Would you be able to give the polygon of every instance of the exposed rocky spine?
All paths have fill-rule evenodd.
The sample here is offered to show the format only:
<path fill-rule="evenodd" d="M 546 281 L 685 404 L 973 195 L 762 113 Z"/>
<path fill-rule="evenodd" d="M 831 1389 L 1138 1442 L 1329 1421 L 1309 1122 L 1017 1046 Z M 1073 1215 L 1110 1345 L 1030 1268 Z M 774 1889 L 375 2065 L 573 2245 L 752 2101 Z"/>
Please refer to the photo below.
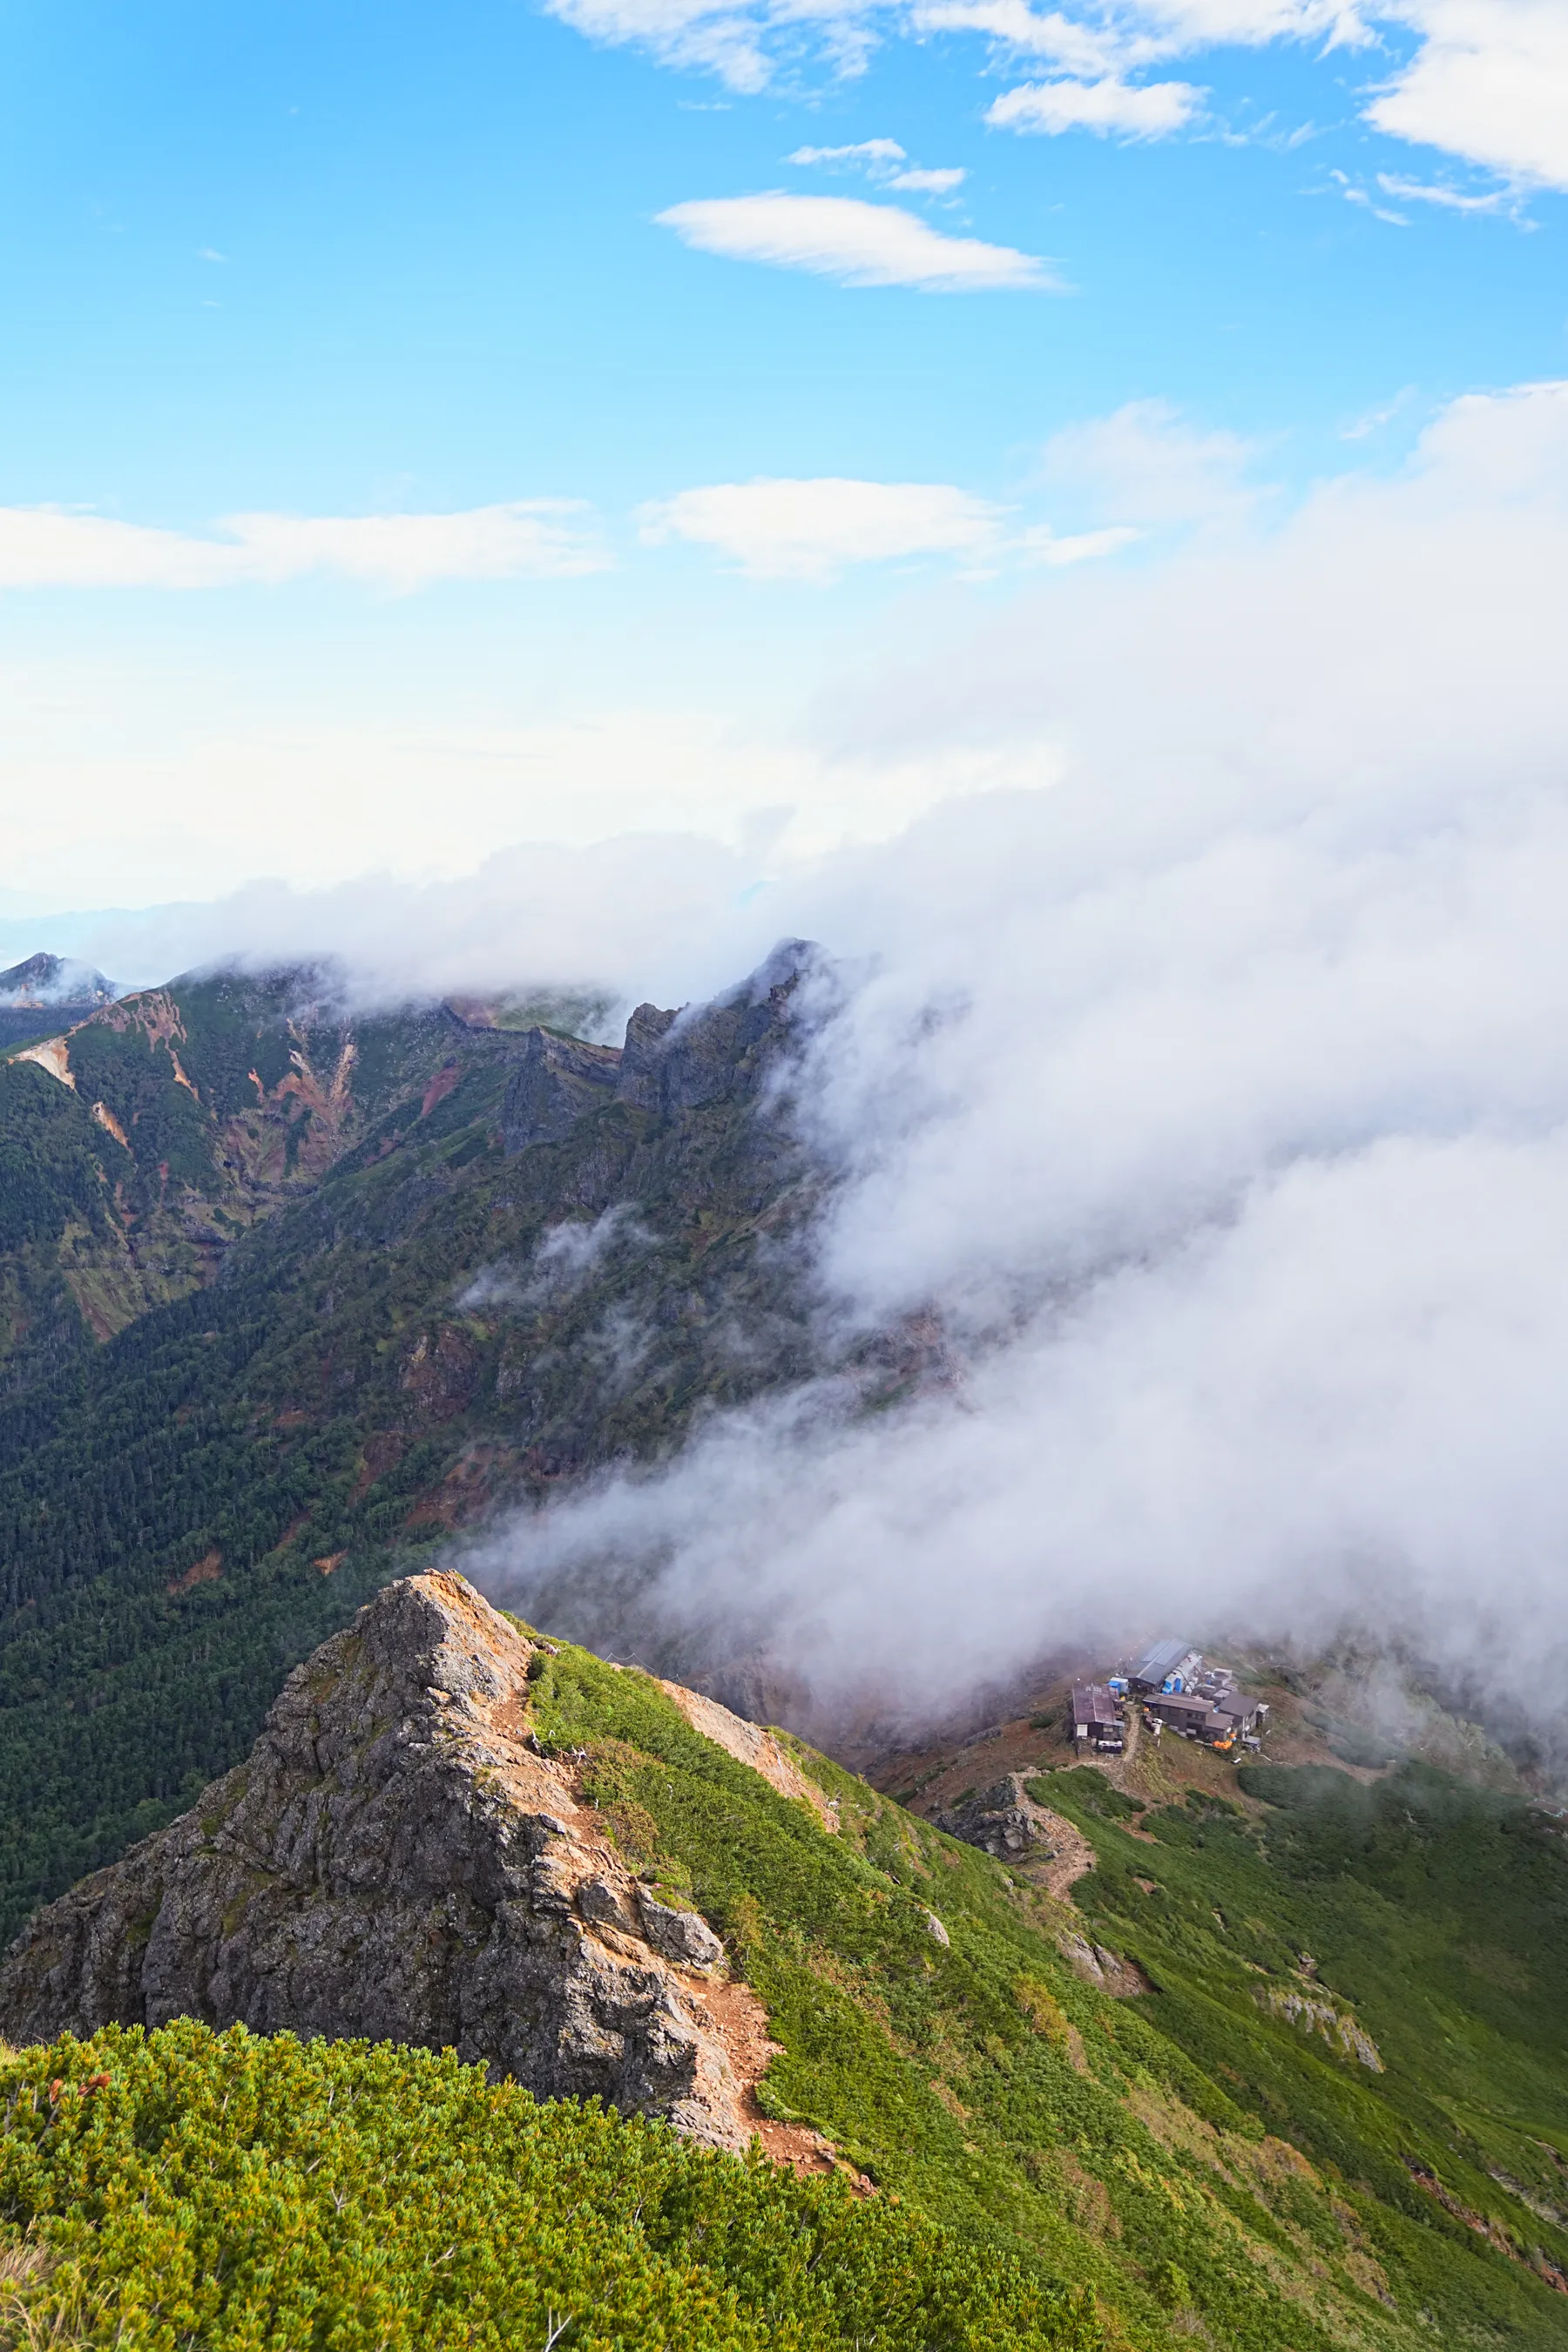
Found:
<path fill-rule="evenodd" d="M 115 2021 L 156 2026 L 182 2014 L 226 2026 L 448 2046 L 544 2095 L 598 2095 L 623 2111 L 656 2114 L 710 2143 L 742 2147 L 757 2126 L 749 2090 L 769 2051 L 760 2003 L 727 1975 L 722 1943 L 700 1916 L 663 1904 L 631 1874 L 575 1790 L 572 1762 L 538 1752 L 526 1722 L 530 1643 L 458 1575 L 437 1572 L 390 1585 L 289 1677 L 248 1760 L 209 1788 L 189 1813 L 34 1916 L 0 1967 L 0 2032 L 20 2043 Z"/>

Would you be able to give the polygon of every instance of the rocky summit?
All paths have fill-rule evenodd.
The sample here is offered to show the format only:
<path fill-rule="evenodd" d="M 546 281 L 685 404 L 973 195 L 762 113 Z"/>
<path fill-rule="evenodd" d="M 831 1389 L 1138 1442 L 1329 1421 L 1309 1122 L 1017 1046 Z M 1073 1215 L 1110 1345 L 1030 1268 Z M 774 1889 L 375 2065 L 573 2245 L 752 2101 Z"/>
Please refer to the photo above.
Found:
<path fill-rule="evenodd" d="M 451 2047 L 544 2096 L 596 2095 L 622 2111 L 658 2115 L 707 2143 L 742 2147 L 758 2128 L 749 2093 L 770 2052 L 761 2003 L 729 1976 L 722 1942 L 700 1915 L 661 1901 L 628 1870 L 578 1791 L 573 1758 L 546 1754 L 529 1727 L 530 1667 L 539 1649 L 455 1573 L 430 1573 L 390 1585 L 289 1677 L 248 1760 L 207 1789 L 189 1812 L 35 1916 L 0 1970 L 0 2031 L 17 2042 L 193 2016 L 213 2026 Z M 737 1721 L 723 1745 L 757 1755 L 762 1735 Z M 708 1731 L 725 1711 L 692 1698 Z"/>

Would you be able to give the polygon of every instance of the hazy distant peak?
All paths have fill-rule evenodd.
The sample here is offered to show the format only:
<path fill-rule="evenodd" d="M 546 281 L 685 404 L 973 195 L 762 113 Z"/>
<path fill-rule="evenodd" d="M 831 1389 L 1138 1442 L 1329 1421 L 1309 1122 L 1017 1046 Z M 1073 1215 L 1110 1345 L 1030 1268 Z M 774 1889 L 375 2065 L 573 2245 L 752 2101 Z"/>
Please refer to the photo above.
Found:
<path fill-rule="evenodd" d="M 40 951 L 0 973 L 0 1008 L 12 1009 L 99 1006 L 114 1002 L 119 991 L 100 971 L 80 961 Z"/>

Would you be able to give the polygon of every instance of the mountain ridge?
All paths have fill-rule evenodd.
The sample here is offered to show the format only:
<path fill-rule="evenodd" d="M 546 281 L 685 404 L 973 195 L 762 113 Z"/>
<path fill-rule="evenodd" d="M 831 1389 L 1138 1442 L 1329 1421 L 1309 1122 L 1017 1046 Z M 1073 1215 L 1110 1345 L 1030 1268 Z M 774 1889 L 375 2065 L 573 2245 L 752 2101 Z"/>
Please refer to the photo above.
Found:
<path fill-rule="evenodd" d="M 16 2037 L 49 2034 L 62 2081 L 113 2083 L 170 2034 L 199 2066 L 244 2042 L 195 2043 L 194 2031 L 304 2035 L 306 2049 L 447 2045 L 508 2083 L 663 2120 L 704 2147 L 758 2146 L 775 2163 L 936 2221 L 986 2264 L 1016 2263 L 1016 2309 L 1056 2310 L 1076 2352 L 1175 2352 L 1196 2337 L 1228 2352 L 1402 2352 L 1431 2341 L 1539 2348 L 1568 2340 L 1568 2232 L 1524 2174 L 1479 2149 L 1413 2071 L 1420 2035 L 1394 2031 L 1375 1984 L 1351 1998 L 1331 1942 L 1310 1972 L 1279 1929 L 1322 1897 L 1291 1856 L 1340 1821 L 1310 1772 L 1265 1767 L 1266 1795 L 1152 1786 L 1141 1811 L 1102 1773 L 1051 1770 L 1029 1788 L 1025 1835 L 1004 1863 L 903 1811 L 805 1745 L 499 1615 L 462 1578 L 443 1570 L 387 1587 L 291 1677 L 248 1761 L 202 1794 L 192 1811 L 37 1916 L 0 1966 L 0 2023 Z M 1192 1956 L 1211 1852 L 1227 1909 L 1249 1870 L 1258 1974 L 1213 1953 L 1195 1980 Z M 1554 1944 L 1568 1871 L 1563 1853 L 1510 1855 L 1506 1809 L 1498 1866 L 1545 1869 L 1556 1913 L 1512 1909 L 1520 1960 L 1537 1967 Z M 1380 1868 L 1453 1867 L 1468 1837 L 1464 1805 L 1436 1847 L 1384 1840 Z M 1539 2078 L 1529 2128 L 1568 2139 L 1561 2091 Z M 1052 1881 L 1061 1853 L 1075 1858 L 1070 1887 Z"/>

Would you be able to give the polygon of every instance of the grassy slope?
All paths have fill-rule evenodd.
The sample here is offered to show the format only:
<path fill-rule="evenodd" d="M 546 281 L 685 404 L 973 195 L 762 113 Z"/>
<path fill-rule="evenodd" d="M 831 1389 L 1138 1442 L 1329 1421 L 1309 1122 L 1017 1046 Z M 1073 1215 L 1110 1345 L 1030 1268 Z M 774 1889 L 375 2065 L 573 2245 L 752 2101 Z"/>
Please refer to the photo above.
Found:
<path fill-rule="evenodd" d="M 1561 1831 L 1522 1799 L 1467 1786 L 1416 1763 L 1367 1785 L 1337 1769 L 1244 1767 L 1237 1800 L 1206 1790 L 1141 1811 L 1089 1769 L 1043 1775 L 1030 1789 L 1088 1832 L 1100 1862 L 1076 1892 L 1093 1935 L 1140 1962 L 1157 1988 L 1144 2004 L 1149 2020 L 1240 2105 L 1294 2143 L 1357 2211 L 1377 2260 L 1415 2303 L 1439 2313 L 1447 2341 L 1568 2342 L 1568 2296 L 1539 2287 L 1531 2268 L 1568 2267 L 1568 2020 L 1562 2004 L 1562 1953 L 1568 1923 L 1568 1861 Z M 1370 2034 L 1384 2071 L 1356 2062 L 1326 2019 L 1271 2015 L 1269 2002 L 1310 2000 Z M 1484 2239 L 1433 2193 L 1432 2180 L 1508 2251 L 1476 2259 Z"/>
<path fill-rule="evenodd" d="M 1182 1815 L 1155 1841 L 1135 1838 L 1079 1802 L 1074 1807 L 1108 1857 L 1079 1891 L 1100 1939 L 1142 1957 L 1163 1989 L 1155 1996 L 1119 2002 L 1073 1972 L 1058 1938 L 1083 1922 L 1019 1875 L 949 1839 L 804 1748 L 801 1758 L 841 1804 L 837 1838 L 691 1730 L 655 1683 L 564 1646 L 534 1687 L 541 1736 L 590 1751 L 586 1788 L 644 1874 L 695 1901 L 721 1927 L 768 2006 L 782 2050 L 761 2092 L 773 2112 L 810 2121 L 874 2179 L 962 2230 L 991 2233 L 1062 2275 L 1090 2280 L 1132 2343 L 1160 2346 L 1188 2323 L 1237 2352 L 1313 2352 L 1331 2344 L 1398 2347 L 1432 2340 L 1429 2311 L 1447 2344 L 1568 2344 L 1568 2301 L 1456 2220 L 1411 2178 L 1405 2155 L 1474 2191 L 1475 2177 L 1453 2170 L 1450 2121 L 1436 2082 L 1419 2070 L 1419 2033 L 1391 2036 L 1383 2076 L 1258 2009 L 1231 1961 L 1179 1967 L 1124 1914 L 1130 1874 L 1182 1880 L 1186 1924 L 1206 1885 L 1208 1828 Z M 1568 2142 L 1553 2051 L 1511 2034 L 1481 2070 L 1517 2143 L 1530 2130 Z M 1557 1853 L 1531 1853 L 1543 1904 L 1521 1927 L 1531 1967 L 1552 1969 L 1568 1869 Z M 1300 1896 L 1296 1846 L 1271 1862 L 1249 1842 L 1250 1903 L 1282 1920 Z M 1432 1832 L 1445 1871 L 1462 1873 L 1474 1820 L 1460 1798 Z M 1290 1817 L 1310 1845 L 1333 1811 L 1303 1802 Z M 1270 1973 L 1289 1969 L 1285 1941 L 1277 1930 Z M 1426 1929 L 1401 1955 L 1419 1973 Z M 928 1909 L 948 1928 L 946 1949 L 931 1936 Z"/>

